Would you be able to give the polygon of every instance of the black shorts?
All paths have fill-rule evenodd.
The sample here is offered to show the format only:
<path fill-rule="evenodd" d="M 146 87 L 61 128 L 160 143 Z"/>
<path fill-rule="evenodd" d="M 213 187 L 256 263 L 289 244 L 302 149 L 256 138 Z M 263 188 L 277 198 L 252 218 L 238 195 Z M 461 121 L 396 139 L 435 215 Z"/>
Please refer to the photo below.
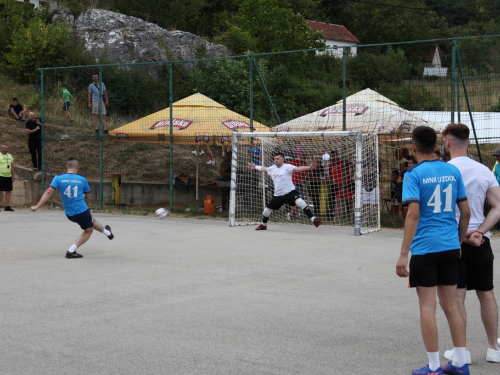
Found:
<path fill-rule="evenodd" d="M 78 224 L 79 224 L 82 230 L 85 230 L 89 228 L 93 228 L 94 225 L 92 216 L 89 210 L 87 208 L 87 210 L 79 214 L 72 216 L 70 216 L 66 215 L 69 220 Z"/>
<path fill-rule="evenodd" d="M 63 111 L 69 111 L 70 103 L 71 102 L 63 102 Z"/>
<path fill-rule="evenodd" d="M 459 280 L 460 262 L 460 249 L 452 250 L 422 255 L 412 255 L 410 261 L 409 287 L 432 287 L 440 285 L 457 285 Z"/>
<path fill-rule="evenodd" d="M 12 177 L 6 177 L 0 176 L 0 191 L 11 192 L 13 189 Z"/>
<path fill-rule="evenodd" d="M 465 288 L 468 290 L 488 291 L 493 290 L 493 270 L 494 256 L 491 247 L 489 237 L 484 237 L 484 242 L 481 246 L 477 247 L 464 243 L 462 245 L 462 255 L 460 265 L 460 276 L 458 286 L 458 288 Z"/>
<path fill-rule="evenodd" d="M 291 206 L 295 206 L 295 203 L 296 199 L 300 198 L 299 193 L 295 190 L 292 191 L 283 196 L 273 196 L 273 197 L 270 202 L 266 205 L 268 209 L 276 210 L 278 209 L 285 204 L 289 204 Z"/>

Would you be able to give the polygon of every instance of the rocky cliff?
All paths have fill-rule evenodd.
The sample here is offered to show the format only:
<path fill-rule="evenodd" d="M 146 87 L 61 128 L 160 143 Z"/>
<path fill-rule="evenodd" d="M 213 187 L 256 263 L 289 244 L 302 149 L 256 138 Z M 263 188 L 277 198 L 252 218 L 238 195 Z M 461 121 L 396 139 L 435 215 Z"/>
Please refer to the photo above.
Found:
<path fill-rule="evenodd" d="M 229 55 L 229 50 L 224 46 L 208 42 L 190 33 L 176 30 L 170 31 L 137 18 L 105 10 L 95 9 L 88 10 L 75 17 L 62 7 L 52 8 L 52 22 L 67 22 L 76 29 L 77 36 L 83 40 L 88 49 L 93 51 L 97 57 L 106 56 L 108 61 L 115 63 L 148 62 L 175 60 L 186 60 L 204 57 L 213 57 Z"/>

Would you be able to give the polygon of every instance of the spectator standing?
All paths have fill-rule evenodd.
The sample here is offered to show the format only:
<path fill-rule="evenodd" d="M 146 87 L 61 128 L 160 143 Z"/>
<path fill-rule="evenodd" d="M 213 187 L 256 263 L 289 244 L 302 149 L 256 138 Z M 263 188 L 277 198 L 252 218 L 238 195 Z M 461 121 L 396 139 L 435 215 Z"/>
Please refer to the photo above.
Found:
<path fill-rule="evenodd" d="M 103 133 L 106 134 L 108 133 L 106 119 L 106 106 L 108 106 L 108 97 L 105 84 L 103 82 L 99 82 L 99 76 L 95 74 L 92 76 L 93 82 L 89 85 L 88 90 L 88 107 L 92 109 L 93 118 L 95 130 L 95 134 L 99 134 L 98 123 L 99 117 L 99 110 L 101 106 L 101 110 L 103 129 Z M 101 89 L 102 91 L 102 98 L 101 95 Z"/>
<path fill-rule="evenodd" d="M 41 152 L 41 127 L 42 125 L 39 118 L 36 117 L 34 112 L 30 112 L 28 116 L 29 118 L 25 126 L 25 130 L 28 135 L 28 146 L 32 161 L 33 167 L 35 171 L 41 170 L 42 161 Z M 47 127 L 46 122 L 43 127 Z"/>
<path fill-rule="evenodd" d="M 25 121 L 25 117 L 24 115 L 27 110 L 27 107 L 18 102 L 17 98 L 13 98 L 11 104 L 9 108 L 9 116 L 10 116 L 16 119 L 16 120 L 20 122 Z"/>
<path fill-rule="evenodd" d="M 475 290 L 479 300 L 482 320 L 487 336 L 489 346 L 486 353 L 486 361 L 500 364 L 500 350 L 498 338 L 498 306 L 495 299 L 493 287 L 493 262 L 494 258 L 489 239 L 491 235 L 489 231 L 500 219 L 500 188 L 498 183 L 487 167 L 469 158 L 467 154 L 469 143 L 469 128 L 465 125 L 452 123 L 447 126 L 442 133 L 445 144 L 445 151 L 449 152 L 451 159 L 449 163 L 455 165 L 460 171 L 463 177 L 471 212 L 471 218 L 464 242 L 461 247 L 462 254 L 461 259 L 460 277 L 456 296 L 460 313 L 465 321 L 467 317 L 465 305 L 466 291 Z M 444 352 L 444 357 L 450 360 L 454 359 L 454 349 Z M 486 198 L 492 206 L 485 218 L 484 211 L 484 206 Z M 470 365 L 471 361 L 470 352 L 466 351 L 466 360 Z"/>
<path fill-rule="evenodd" d="M 3 144 L 0 150 L 0 199 L 4 192 L 4 204 L 5 206 L 4 211 L 14 211 L 10 206 L 11 193 L 13 189 L 13 183 L 15 179 L 14 159 L 10 153 L 7 145 Z"/>
<path fill-rule="evenodd" d="M 63 92 L 62 90 L 63 95 L 60 101 L 63 103 L 62 112 L 63 110 L 63 116 L 65 112 L 72 123 L 73 119 L 71 113 L 69 112 L 70 104 L 70 99 L 72 96 L 68 89 L 67 88 L 66 84 L 62 84 L 62 86 Z"/>

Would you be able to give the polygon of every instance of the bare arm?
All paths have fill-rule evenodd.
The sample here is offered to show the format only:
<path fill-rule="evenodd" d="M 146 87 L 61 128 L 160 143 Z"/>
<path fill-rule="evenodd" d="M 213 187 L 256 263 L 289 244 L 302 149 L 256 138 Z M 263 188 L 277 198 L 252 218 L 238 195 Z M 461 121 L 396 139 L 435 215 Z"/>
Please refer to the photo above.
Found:
<path fill-rule="evenodd" d="M 308 171 L 317 168 L 318 164 L 318 162 L 314 162 L 307 166 L 301 166 L 295 167 L 294 172 Z"/>
<path fill-rule="evenodd" d="M 39 208 L 51 197 L 55 190 L 54 188 L 49 186 L 40 199 L 40 200 L 37 204 L 37 205 L 31 207 L 31 211 L 35 211 Z"/>
<path fill-rule="evenodd" d="M 408 277 L 409 273 L 408 267 L 408 261 L 410 249 L 412 243 L 416 232 L 419 220 L 419 203 L 410 203 L 408 207 L 408 212 L 405 221 L 403 242 L 401 248 L 400 256 L 396 266 L 396 274 L 401 277 Z"/>
<path fill-rule="evenodd" d="M 467 233 L 466 237 L 468 237 L 471 244 L 478 246 L 482 243 L 483 239 L 483 234 L 490 230 L 500 219 L 500 187 L 495 186 L 488 189 L 486 193 L 486 197 L 491 206 L 491 208 L 482 224 L 475 230 L 472 230 Z"/>
<path fill-rule="evenodd" d="M 471 215 L 469 206 L 467 201 L 464 201 L 457 204 L 460 211 L 460 219 L 458 224 L 459 234 L 459 241 L 461 245 L 464 241 L 465 237 L 469 223 L 470 217 Z"/>
<path fill-rule="evenodd" d="M 88 92 L 88 107 L 90 108 L 92 107 L 91 102 L 91 94 L 92 93 Z"/>
<path fill-rule="evenodd" d="M 105 104 L 107 107 L 108 103 L 108 97 L 107 92 L 105 89 L 103 92 L 105 100 Z"/>
<path fill-rule="evenodd" d="M 249 164 L 248 167 L 251 170 L 256 170 L 256 168 L 255 164 L 251 163 L 253 164 Z M 267 168 L 263 166 L 261 168 L 262 173 L 263 172 L 267 172 Z"/>

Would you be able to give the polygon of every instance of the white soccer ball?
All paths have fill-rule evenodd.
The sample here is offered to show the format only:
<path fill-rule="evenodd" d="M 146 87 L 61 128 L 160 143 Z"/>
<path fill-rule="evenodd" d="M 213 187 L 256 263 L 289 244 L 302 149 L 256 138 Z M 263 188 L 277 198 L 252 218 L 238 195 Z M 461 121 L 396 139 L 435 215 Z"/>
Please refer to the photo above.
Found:
<path fill-rule="evenodd" d="M 164 208 L 160 208 L 155 211 L 155 216 L 160 219 L 161 219 L 165 218 L 168 214 L 168 210 L 167 210 Z"/>

